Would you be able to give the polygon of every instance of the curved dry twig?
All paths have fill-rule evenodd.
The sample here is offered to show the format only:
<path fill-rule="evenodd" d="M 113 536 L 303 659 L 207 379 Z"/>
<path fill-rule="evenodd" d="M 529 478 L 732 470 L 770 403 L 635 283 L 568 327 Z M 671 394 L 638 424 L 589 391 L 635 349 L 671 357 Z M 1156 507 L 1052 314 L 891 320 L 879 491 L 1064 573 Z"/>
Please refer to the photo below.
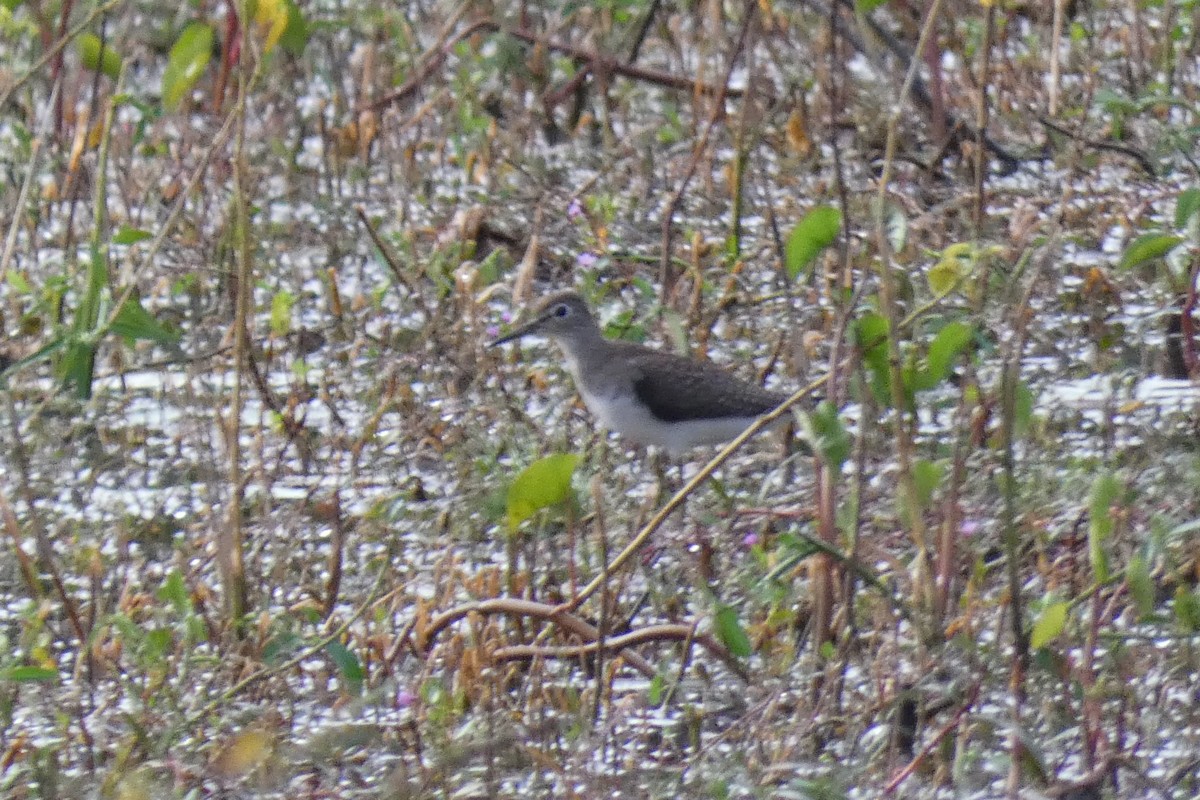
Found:
<path fill-rule="evenodd" d="M 428 653 L 434 640 L 443 630 L 471 614 L 529 617 L 550 621 L 566 631 L 590 642 L 596 642 L 600 637 L 599 629 L 576 615 L 555 606 L 535 601 L 513 598 L 494 598 L 460 605 L 435 616 L 426 629 L 416 632 L 418 649 Z M 623 650 L 622 655 L 632 666 L 647 677 L 653 677 L 656 673 L 654 666 L 641 656 L 613 643 L 623 641 L 623 636 L 606 638 L 605 650 Z M 557 648 L 535 648 L 550 651 Z"/>
<path fill-rule="evenodd" d="M 744 680 L 749 680 L 749 672 L 728 650 L 708 634 L 695 634 L 693 625 L 665 623 L 650 626 L 617 636 L 610 636 L 602 642 L 597 640 L 586 644 L 556 646 L 516 645 L 498 648 L 491 654 L 495 660 L 527 660 L 535 658 L 572 659 L 590 656 L 601 650 L 605 652 L 618 651 L 643 644 L 673 641 L 694 641 L 720 660 L 731 670 Z"/>

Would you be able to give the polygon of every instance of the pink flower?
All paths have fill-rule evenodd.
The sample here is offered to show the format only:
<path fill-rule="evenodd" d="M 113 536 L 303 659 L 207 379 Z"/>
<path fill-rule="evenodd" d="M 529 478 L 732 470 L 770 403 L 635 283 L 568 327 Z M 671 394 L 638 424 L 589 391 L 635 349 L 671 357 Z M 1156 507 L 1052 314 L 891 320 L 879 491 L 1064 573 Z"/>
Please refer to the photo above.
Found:
<path fill-rule="evenodd" d="M 567 208 L 566 213 L 569 220 L 575 222 L 584 215 L 584 212 L 582 204 L 578 198 L 573 198 L 570 202 Z"/>
<path fill-rule="evenodd" d="M 760 538 L 758 534 L 752 531 L 745 535 L 742 541 L 742 545 L 747 548 L 751 548 L 759 544 Z"/>
<path fill-rule="evenodd" d="M 577 257 L 576 261 L 578 266 L 585 269 L 593 267 L 598 262 L 599 258 L 596 254 L 589 252 L 582 252 Z"/>

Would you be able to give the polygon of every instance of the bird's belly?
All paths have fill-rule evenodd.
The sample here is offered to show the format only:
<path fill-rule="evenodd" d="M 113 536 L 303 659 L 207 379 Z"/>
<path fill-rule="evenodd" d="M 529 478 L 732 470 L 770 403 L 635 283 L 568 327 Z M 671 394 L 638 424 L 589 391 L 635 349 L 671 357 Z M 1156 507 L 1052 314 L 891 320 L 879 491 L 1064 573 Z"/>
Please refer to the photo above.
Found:
<path fill-rule="evenodd" d="M 636 443 L 660 447 L 674 454 L 679 454 L 695 446 L 716 444 L 728 441 L 744 431 L 757 418 L 753 416 L 665 422 L 654 416 L 647 407 L 630 396 L 604 396 L 589 392 L 581 392 L 586 405 L 602 426 Z"/>

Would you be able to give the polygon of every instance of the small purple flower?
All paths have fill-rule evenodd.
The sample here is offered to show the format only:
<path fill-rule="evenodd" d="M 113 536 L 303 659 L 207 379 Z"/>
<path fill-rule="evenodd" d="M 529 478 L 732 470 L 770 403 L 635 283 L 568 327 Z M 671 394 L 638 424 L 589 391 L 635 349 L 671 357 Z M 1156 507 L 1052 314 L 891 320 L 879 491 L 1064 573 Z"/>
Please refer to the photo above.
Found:
<path fill-rule="evenodd" d="M 501 313 L 501 321 L 506 324 L 511 323 L 513 317 L 511 311 L 505 311 Z"/>
<path fill-rule="evenodd" d="M 960 534 L 965 537 L 970 537 L 976 535 L 980 530 L 982 526 L 978 519 L 965 519 L 960 522 Z"/>
<path fill-rule="evenodd" d="M 417 700 L 417 695 L 414 693 L 406 689 L 401 689 L 397 695 L 397 705 L 399 709 L 406 709 L 412 706 Z"/>
<path fill-rule="evenodd" d="M 570 221 L 574 222 L 581 218 L 584 214 L 582 203 L 578 198 L 573 198 L 568 205 L 566 212 L 567 216 Z"/>
<path fill-rule="evenodd" d="M 486 334 L 489 339 L 494 339 L 498 337 L 500 332 L 499 326 L 495 325 L 491 325 L 486 327 Z"/>
<path fill-rule="evenodd" d="M 591 252 L 582 252 L 577 257 L 576 261 L 578 266 L 585 269 L 591 268 L 598 262 L 599 258 L 597 255 Z"/>
<path fill-rule="evenodd" d="M 760 538 L 758 534 L 752 531 L 745 535 L 742 541 L 742 545 L 746 548 L 752 548 L 758 544 L 759 544 Z"/>

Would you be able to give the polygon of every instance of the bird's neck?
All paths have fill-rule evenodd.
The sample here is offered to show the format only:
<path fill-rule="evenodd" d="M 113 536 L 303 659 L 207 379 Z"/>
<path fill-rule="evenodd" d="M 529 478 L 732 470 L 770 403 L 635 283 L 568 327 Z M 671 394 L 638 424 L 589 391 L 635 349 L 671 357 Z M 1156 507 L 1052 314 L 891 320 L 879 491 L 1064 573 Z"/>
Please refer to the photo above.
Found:
<path fill-rule="evenodd" d="M 592 375 L 603 370 L 611 344 L 601 333 L 597 327 L 589 330 L 574 331 L 569 334 L 554 337 L 555 342 L 563 353 L 569 370 L 578 382 L 588 375 Z"/>

